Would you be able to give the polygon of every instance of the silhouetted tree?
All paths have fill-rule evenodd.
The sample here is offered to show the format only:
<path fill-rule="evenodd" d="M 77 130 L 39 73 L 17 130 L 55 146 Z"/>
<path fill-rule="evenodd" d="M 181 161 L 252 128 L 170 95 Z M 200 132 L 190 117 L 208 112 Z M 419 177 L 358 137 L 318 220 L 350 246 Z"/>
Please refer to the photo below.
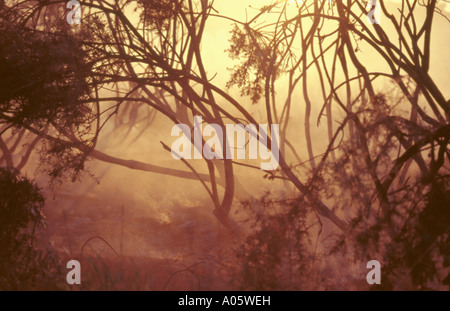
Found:
<path fill-rule="evenodd" d="M 282 179 L 288 191 L 284 199 L 299 201 L 262 224 L 270 223 L 280 230 L 285 225 L 283 213 L 299 220 L 288 222 L 292 233 L 305 228 L 299 208 L 304 208 L 319 233 L 323 227 L 341 235 L 338 246 L 352 251 L 356 258 L 385 258 L 385 270 L 390 272 L 385 288 L 393 288 L 402 275 L 410 275 L 414 285 L 427 286 L 428 282 L 445 278 L 438 266 L 448 267 L 449 223 L 448 169 L 450 129 L 450 105 L 430 74 L 431 36 L 435 20 L 446 24 L 446 16 L 439 10 L 437 1 L 403 1 L 392 9 L 380 1 L 383 22 L 370 24 L 365 20 L 369 11 L 362 1 L 270 1 L 245 21 L 238 21 L 216 13 L 212 2 L 206 0 L 80 1 L 83 11 L 82 24 L 69 28 L 64 19 L 65 1 L 26 1 L 8 3 L 3 9 L 0 20 L 5 37 L 1 49 L 1 69 L 11 74 L 3 76 L 0 119 L 4 126 L 2 133 L 9 129 L 25 130 L 43 139 L 47 147 L 42 154 L 52 176 L 61 177 L 68 168 L 75 178 L 88 157 L 130 168 L 201 181 L 214 206 L 214 213 L 224 226 L 236 230 L 229 214 L 239 189 L 234 167 L 242 163 L 232 160 L 205 160 L 202 173 L 186 160 L 186 171 L 115 157 L 97 149 L 97 140 L 104 126 L 120 111 L 127 111 L 131 125 L 139 123 L 150 126 L 149 120 L 156 114 L 164 116 L 173 124 L 184 123 L 193 128 L 193 116 L 201 116 L 205 122 L 225 126 L 225 122 L 252 124 L 280 124 L 280 169 L 268 173 L 269 180 Z M 260 120 L 250 110 L 213 81 L 203 57 L 201 44 L 208 18 L 212 17 L 233 20 L 229 53 L 238 63 L 232 70 L 228 87 L 236 86 L 266 113 Z M 264 266 L 276 264 L 285 246 L 268 247 L 272 240 L 262 241 L 266 227 L 256 226 L 252 241 L 244 251 L 244 258 L 256 251 L 264 251 Z M 327 143 L 319 148 L 313 139 L 313 115 L 319 123 L 326 114 Z M 298 108 L 303 109 L 305 144 L 291 143 L 299 129 L 294 122 Z M 12 165 L 13 142 L 0 141 L 4 161 Z M 282 85 L 288 87 L 284 99 L 275 91 Z M 322 105 L 318 112 L 312 104 L 319 98 Z M 300 158 L 302 148 L 308 152 L 306 161 Z M 39 27 L 43 23 L 52 25 L 43 32 Z M 137 109 L 147 112 L 141 120 Z M 281 242 L 287 237 L 276 231 Z M 370 59 L 362 51 L 372 51 Z M 50 8 L 57 14 L 45 15 Z M 281 284 L 268 284 L 273 289 Z M 376 70 L 370 65 L 378 63 Z"/>
<path fill-rule="evenodd" d="M 0 167 L 0 289 L 5 290 L 46 289 L 59 289 L 58 285 L 54 282 L 57 269 L 56 259 L 49 253 L 41 250 L 37 250 L 34 246 L 34 234 L 36 227 L 43 225 L 44 221 L 42 210 L 44 203 L 44 199 L 36 185 L 20 175 L 15 169 Z"/>

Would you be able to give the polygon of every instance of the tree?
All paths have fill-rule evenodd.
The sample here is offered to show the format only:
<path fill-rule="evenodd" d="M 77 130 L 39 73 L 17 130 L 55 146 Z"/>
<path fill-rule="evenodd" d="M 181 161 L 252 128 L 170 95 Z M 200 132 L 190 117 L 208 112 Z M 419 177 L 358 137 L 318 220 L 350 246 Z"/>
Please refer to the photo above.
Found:
<path fill-rule="evenodd" d="M 366 16 L 369 12 L 361 1 L 311 2 L 298 2 L 294 11 L 288 9 L 288 1 L 275 1 L 260 10 L 253 18 L 235 28 L 230 51 L 234 57 L 242 59 L 242 63 L 236 67 L 231 82 L 240 86 L 245 94 L 251 94 L 254 99 L 265 96 L 268 119 L 285 120 L 285 130 L 281 135 L 286 137 L 287 125 L 295 92 L 300 92 L 305 104 L 305 135 L 311 173 L 305 190 L 297 186 L 303 196 L 310 191 L 322 198 L 333 198 L 332 210 L 351 215 L 350 224 L 343 235 L 342 242 L 356 243 L 357 254 L 354 258 L 381 256 L 386 259 L 386 271 L 391 274 L 385 287 L 395 286 L 401 274 L 412 275 L 413 283 L 425 288 L 430 280 L 444 280 L 443 271 L 437 272 L 436 268 L 442 260 L 448 268 L 448 234 L 450 226 L 448 205 L 448 148 L 450 125 L 450 101 L 446 100 L 429 73 L 431 52 L 430 46 L 433 21 L 439 17 L 444 24 L 449 21 L 433 0 L 425 3 L 403 1 L 399 7 L 391 8 L 384 2 L 380 2 L 383 23 L 366 23 Z M 320 92 L 323 104 L 318 114 L 318 122 L 326 113 L 329 142 L 317 165 L 310 132 L 312 107 L 311 93 L 313 83 Z M 283 74 L 288 76 L 288 93 L 283 104 L 276 104 L 275 82 Z M 330 107 L 338 104 L 343 114 L 335 130 L 332 117 L 336 112 Z M 380 86 L 384 87 L 390 80 L 394 84 L 391 92 L 377 91 Z M 375 51 L 369 60 L 362 52 Z M 375 58 L 378 66 L 372 70 L 368 69 Z M 293 46 L 299 46 L 301 53 L 292 53 Z M 288 171 L 281 174 L 293 181 Z M 418 16 L 424 16 L 422 24 L 418 22 Z M 276 107 L 283 107 L 280 113 Z"/>
<path fill-rule="evenodd" d="M 56 259 L 49 253 L 37 250 L 34 246 L 34 234 L 36 227 L 43 225 L 44 221 L 42 210 L 44 203 L 44 199 L 38 187 L 27 179 L 23 177 L 14 169 L 0 168 L 0 266 L 0 288 L 3 290 L 11 290 L 41 288 L 42 289 L 58 289 L 59 285 L 53 284 L 55 279 L 51 272 L 55 272 L 55 267 Z"/>
<path fill-rule="evenodd" d="M 92 72 L 86 77 L 88 68 L 80 70 L 82 79 L 90 79 L 90 91 L 89 98 L 78 98 L 72 95 L 71 100 L 77 99 L 86 105 L 93 105 L 93 113 L 84 120 L 83 129 L 73 128 L 68 134 L 67 125 L 48 124 L 58 132 L 59 137 L 50 136 L 29 125 L 27 129 L 42 137 L 46 137 L 53 145 L 50 151 L 60 158 L 66 158 L 60 153 L 69 151 L 72 156 L 80 151 L 98 159 L 135 168 L 165 173 L 187 178 L 201 179 L 215 206 L 215 213 L 227 228 L 232 226 L 227 218 L 232 202 L 235 190 L 235 184 L 232 161 L 228 159 L 221 161 L 205 160 L 208 170 L 207 174 L 190 173 L 171 170 L 135 162 L 124 161 L 104 154 L 94 148 L 99 132 L 103 126 L 102 116 L 107 114 L 106 121 L 126 102 L 145 104 L 162 114 L 176 124 L 181 123 L 193 125 L 186 114 L 202 116 L 205 122 L 218 124 L 224 128 L 224 117 L 237 124 L 243 120 L 247 123 L 258 124 L 245 108 L 220 88 L 210 83 L 203 64 L 200 46 L 203 31 L 212 7 L 207 1 L 194 2 L 173 2 L 171 14 L 163 14 L 155 19 L 154 12 L 161 6 L 168 5 L 163 1 L 144 4 L 140 22 L 134 26 L 123 13 L 121 6 L 100 2 L 100 5 L 88 2 L 82 4 L 91 9 L 91 15 L 85 16 L 86 27 L 79 30 L 75 36 L 93 38 L 83 42 L 85 51 L 76 54 L 86 55 L 86 59 L 79 57 L 92 67 Z M 118 88 L 133 86 L 131 90 L 120 96 L 107 96 L 99 95 L 98 91 L 113 82 Z M 39 4 L 17 24 L 22 25 L 37 23 L 39 14 L 48 5 Z M 317 208 L 326 217 L 342 228 L 344 224 L 321 202 Z M 287 171 L 295 186 L 305 192 L 305 187 L 291 171 L 281 155 L 280 162 L 282 169 Z M 86 156 L 80 154 L 75 157 L 76 161 L 66 160 L 64 165 L 79 171 Z M 67 31 L 55 22 L 55 29 L 50 32 L 50 36 L 68 36 Z M 137 30 L 142 25 L 149 27 L 147 37 L 143 37 Z M 15 7 L 25 9 L 34 3 L 26 1 Z M 222 185 L 225 192 L 220 200 L 217 185 Z M 106 15 L 102 21 L 94 12 L 101 12 Z M 223 107 L 238 111 L 238 117 Z M 173 97 L 173 104 L 167 101 L 164 96 Z M 52 174 L 59 177 L 61 168 Z M 134 2 L 124 2 L 124 5 L 134 5 Z M 158 51 L 151 46 L 157 42 Z M 100 108 L 100 103 L 107 104 L 105 108 Z M 206 186 L 205 181 L 211 182 L 211 187 Z M 143 67 L 142 72 L 137 71 L 138 66 Z M 266 145 L 272 146 L 269 138 Z M 218 104 L 219 97 L 224 103 Z M 312 196 L 311 201 L 319 200 Z M 75 123 L 76 128 L 82 125 Z M 116 47 L 110 52 L 112 46 Z M 66 60 L 61 60 L 64 65 Z"/>

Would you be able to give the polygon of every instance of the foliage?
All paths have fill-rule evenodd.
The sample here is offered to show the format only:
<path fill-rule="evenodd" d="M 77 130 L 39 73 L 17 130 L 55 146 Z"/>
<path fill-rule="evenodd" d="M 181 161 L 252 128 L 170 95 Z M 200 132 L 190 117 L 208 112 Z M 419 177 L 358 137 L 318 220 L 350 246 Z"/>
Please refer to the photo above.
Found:
<path fill-rule="evenodd" d="M 177 15 L 177 10 L 180 10 L 182 6 L 182 1 L 176 0 L 177 1 L 169 0 L 147 0 L 143 1 L 137 1 L 138 5 L 142 10 L 141 14 L 141 18 L 146 26 L 151 26 L 149 27 L 156 28 L 167 27 L 173 17 Z"/>
<path fill-rule="evenodd" d="M 55 280 L 55 273 L 59 265 L 55 257 L 46 251 L 35 249 L 34 244 L 34 233 L 36 228 L 44 224 L 44 218 L 42 211 L 44 204 L 44 199 L 38 187 L 27 179 L 23 177 L 15 170 L 1 167 L 0 172 L 0 290 L 57 289 L 59 284 Z"/>
<path fill-rule="evenodd" d="M 230 47 L 228 50 L 231 59 L 242 60 L 239 64 L 230 69 L 232 73 L 231 77 L 227 84 L 227 87 L 237 86 L 240 90 L 242 96 L 249 96 L 255 105 L 260 100 L 264 92 L 264 84 L 268 70 L 274 71 L 270 64 L 271 52 L 266 39 L 262 33 L 248 29 L 249 33 L 247 33 L 235 25 L 231 32 Z"/>
<path fill-rule="evenodd" d="M 307 221 L 307 216 L 311 211 L 303 198 L 292 200 L 274 200 L 267 194 L 259 200 L 252 202 L 248 201 L 242 202 L 243 210 L 248 213 L 247 220 L 250 230 L 247 234 L 243 244 L 237 251 L 237 257 L 242 265 L 241 277 L 238 285 L 244 290 L 296 290 L 305 289 L 304 284 L 307 280 L 308 269 L 314 259 L 313 249 L 311 224 Z"/>

